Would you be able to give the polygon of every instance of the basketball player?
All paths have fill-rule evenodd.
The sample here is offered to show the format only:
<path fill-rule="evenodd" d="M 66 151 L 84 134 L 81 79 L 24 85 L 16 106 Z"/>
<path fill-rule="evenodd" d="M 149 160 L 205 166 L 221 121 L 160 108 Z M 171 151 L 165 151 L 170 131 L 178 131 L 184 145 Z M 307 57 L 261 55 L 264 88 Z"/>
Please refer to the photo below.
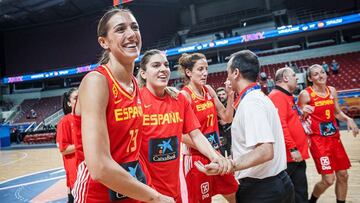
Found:
<path fill-rule="evenodd" d="M 315 186 L 311 198 L 309 202 L 316 202 L 322 193 L 336 181 L 335 191 L 337 200 L 337 202 L 345 202 L 347 193 L 348 181 L 348 176 L 347 169 L 349 169 L 351 165 L 340 138 L 339 128 L 337 124 L 336 119 L 340 120 L 347 123 L 348 130 L 352 130 L 354 137 L 359 133 L 358 127 L 353 120 L 342 112 L 337 101 L 337 92 L 335 88 L 326 85 L 327 79 L 326 73 L 321 65 L 316 64 L 309 67 L 307 71 L 307 78 L 312 84 L 300 93 L 299 98 L 299 103 L 305 114 L 308 114 L 311 120 L 310 151 L 315 162 L 318 173 L 322 176 L 321 180 Z"/>
<path fill-rule="evenodd" d="M 144 107 L 143 132 L 144 134 L 141 149 L 141 155 L 145 158 L 154 187 L 160 192 L 164 194 L 175 198 L 176 202 L 188 202 L 185 197 L 181 197 L 180 190 L 179 170 L 180 164 L 180 143 L 182 139 L 182 134 L 189 134 L 192 141 L 199 151 L 214 162 L 218 162 L 226 168 L 223 170 L 231 170 L 231 162 L 218 155 L 204 136 L 199 129 L 200 125 L 188 101 L 182 93 L 178 95 L 167 88 L 168 81 L 170 77 L 170 72 L 169 63 L 165 54 L 158 50 L 152 50 L 145 52 L 140 63 L 140 70 L 138 75 L 139 87 L 144 86 L 141 90 L 141 94 L 143 98 Z"/>
<path fill-rule="evenodd" d="M 191 54 L 183 54 L 178 61 L 180 68 L 184 73 L 186 79 L 190 82 L 183 88 L 182 93 L 189 99 L 192 108 L 201 125 L 200 129 L 213 147 L 218 151 L 220 147 L 218 121 L 217 116 L 219 116 L 223 121 L 228 123 L 232 121 L 234 110 L 232 106 L 234 99 L 234 93 L 228 90 L 228 96 L 227 107 L 225 108 L 219 100 L 215 92 L 210 86 L 206 84 L 208 73 L 208 64 L 205 56 L 200 53 L 195 53 Z M 187 145 L 187 149 L 184 156 L 184 167 L 185 177 L 187 184 L 188 194 L 190 203 L 195 202 L 211 202 L 211 197 L 217 194 L 221 194 L 231 203 L 235 202 L 235 193 L 238 187 L 238 183 L 237 182 L 232 174 L 209 176 L 199 171 L 194 165 L 195 162 L 199 161 L 204 165 L 209 164 L 210 160 L 199 152 L 189 141 Z"/>
<path fill-rule="evenodd" d="M 63 98 L 63 111 L 65 116 L 61 119 L 57 125 L 56 143 L 63 158 L 64 167 L 66 175 L 66 183 L 68 190 L 68 202 L 71 203 L 74 201 L 74 197 L 72 196 L 71 191 L 73 187 L 76 180 L 77 164 L 76 165 L 75 151 L 74 140 L 75 132 L 73 126 L 74 125 L 73 120 L 73 112 L 78 95 L 78 88 L 71 88 L 70 90 L 64 93 Z"/>
<path fill-rule="evenodd" d="M 98 41 L 104 51 L 99 67 L 85 76 L 80 85 L 77 109 L 81 112 L 81 134 L 85 160 L 78 166 L 78 174 L 75 186 L 74 197 L 76 202 L 170 202 L 174 202 L 173 198 L 160 194 L 149 186 L 151 180 L 145 173 L 145 166 L 139 156 L 142 136 L 141 131 L 143 115 L 141 98 L 136 80 L 133 75 L 134 60 L 139 56 L 142 42 L 138 24 L 132 13 L 128 10 L 114 8 L 105 13 L 98 23 Z"/>

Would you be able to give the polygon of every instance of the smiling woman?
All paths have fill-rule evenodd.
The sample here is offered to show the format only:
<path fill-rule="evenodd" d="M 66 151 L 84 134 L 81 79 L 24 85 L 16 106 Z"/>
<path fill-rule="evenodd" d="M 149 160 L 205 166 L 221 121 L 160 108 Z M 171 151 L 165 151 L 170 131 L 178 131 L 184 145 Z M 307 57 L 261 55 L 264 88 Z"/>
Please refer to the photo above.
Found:
<path fill-rule="evenodd" d="M 142 160 L 138 157 L 143 133 L 139 133 L 143 119 L 141 98 L 136 80 L 133 75 L 134 61 L 139 56 L 142 42 L 138 23 L 133 15 L 129 10 L 119 9 L 110 9 L 100 20 L 98 26 L 98 42 L 104 50 L 103 56 L 100 61 L 100 66 L 94 71 L 86 75 L 82 81 L 79 89 L 78 104 L 74 113 L 81 116 L 81 135 L 85 159 L 79 164 L 78 175 L 73 194 L 76 202 L 108 202 L 122 200 L 122 202 L 173 202 L 173 199 L 159 193 L 150 187 L 151 183 Z"/>
<path fill-rule="evenodd" d="M 138 78 L 142 87 L 141 92 L 143 99 L 144 106 L 143 137 L 141 148 L 142 157 L 146 158 L 145 162 L 148 167 L 150 175 L 153 181 L 152 183 L 157 190 L 164 194 L 171 196 L 178 202 L 190 202 L 180 191 L 180 168 L 180 142 L 185 140 L 183 134 L 189 134 L 191 138 L 189 139 L 199 150 L 205 156 L 214 162 L 221 163 L 220 171 L 225 171 L 229 166 L 226 160 L 219 156 L 199 130 L 200 126 L 190 105 L 185 96 L 171 90 L 167 87 L 170 75 L 169 63 L 165 54 L 158 50 L 151 50 L 146 51 L 140 63 L 140 70 L 138 74 Z M 187 186 L 181 185 L 182 189 Z"/>

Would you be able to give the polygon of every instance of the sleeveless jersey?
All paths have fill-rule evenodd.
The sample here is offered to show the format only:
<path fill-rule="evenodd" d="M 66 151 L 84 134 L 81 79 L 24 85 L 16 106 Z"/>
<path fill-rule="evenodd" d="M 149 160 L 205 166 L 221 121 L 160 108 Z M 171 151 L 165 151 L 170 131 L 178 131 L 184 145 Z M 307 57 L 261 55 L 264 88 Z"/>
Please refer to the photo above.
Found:
<path fill-rule="evenodd" d="M 313 90 L 311 86 L 310 86 L 305 89 L 310 95 L 310 100 L 309 105 L 316 107 L 313 113 L 309 115 L 311 119 L 311 125 L 312 135 L 328 136 L 335 137 L 339 136 L 337 123 L 335 117 L 335 105 L 333 96 L 332 96 L 329 88 L 327 86 L 326 89 L 327 92 L 325 97 L 320 96 Z"/>
<path fill-rule="evenodd" d="M 132 95 L 130 94 L 123 89 L 113 76 L 108 67 L 104 66 L 100 66 L 95 70 L 105 76 L 108 82 L 109 96 L 106 112 L 106 116 L 111 155 L 114 160 L 134 177 L 144 183 L 148 182 L 144 174 L 144 167 L 139 159 L 141 141 L 142 137 L 141 133 L 142 121 L 143 116 L 141 98 L 136 80 L 133 76 L 132 81 L 135 88 Z M 84 161 L 79 165 L 77 181 L 75 187 L 74 197 L 76 202 L 109 202 L 113 201 L 128 202 L 139 202 L 111 190 L 97 181 L 92 180 L 90 176 L 85 162 Z"/>
<path fill-rule="evenodd" d="M 214 149 L 219 150 L 220 146 L 219 132 L 218 127 L 218 121 L 216 108 L 215 104 L 214 99 L 211 95 L 206 87 L 204 85 L 202 90 L 204 97 L 202 98 L 196 95 L 190 86 L 186 86 L 182 89 L 190 95 L 191 99 L 191 106 L 201 126 L 200 130 L 206 137 L 213 147 Z M 192 155 L 196 154 L 200 155 L 201 153 L 195 149 L 189 148 Z"/>
<path fill-rule="evenodd" d="M 141 154 L 145 161 L 152 180 L 152 184 L 156 190 L 163 194 L 179 199 L 180 195 L 179 175 L 180 159 L 180 145 L 182 134 L 186 134 L 200 127 L 195 115 L 190 106 L 190 104 L 183 94 L 179 94 L 177 99 L 173 98 L 167 94 L 162 98 L 155 96 L 145 87 L 141 89 L 142 100 L 144 105 L 143 128 L 143 138 L 141 148 Z"/>

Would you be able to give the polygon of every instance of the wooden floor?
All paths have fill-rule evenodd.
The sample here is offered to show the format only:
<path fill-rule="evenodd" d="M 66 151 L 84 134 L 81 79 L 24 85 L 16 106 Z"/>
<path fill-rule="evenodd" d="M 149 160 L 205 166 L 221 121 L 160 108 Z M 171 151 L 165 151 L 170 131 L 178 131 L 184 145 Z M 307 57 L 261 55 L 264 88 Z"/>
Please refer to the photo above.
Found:
<path fill-rule="evenodd" d="M 0 151 L 0 182 L 28 174 L 50 169 L 57 168 L 62 166 L 62 160 L 57 148 L 49 148 L 47 149 L 33 149 L 4 151 Z M 350 178 L 349 179 L 349 186 L 347 202 L 350 203 L 356 203 L 360 202 L 360 137 L 356 138 L 346 132 L 342 132 L 342 139 L 351 161 L 352 167 L 349 171 Z M 309 159 L 307 162 L 308 166 L 307 172 L 309 185 L 309 193 L 310 195 L 314 185 L 320 178 L 316 171 L 313 160 Z M 334 185 L 326 191 L 326 193 L 317 201 L 320 203 L 328 203 L 336 202 L 335 200 Z M 220 196 L 216 196 L 212 198 L 214 203 L 222 203 L 227 202 Z"/>

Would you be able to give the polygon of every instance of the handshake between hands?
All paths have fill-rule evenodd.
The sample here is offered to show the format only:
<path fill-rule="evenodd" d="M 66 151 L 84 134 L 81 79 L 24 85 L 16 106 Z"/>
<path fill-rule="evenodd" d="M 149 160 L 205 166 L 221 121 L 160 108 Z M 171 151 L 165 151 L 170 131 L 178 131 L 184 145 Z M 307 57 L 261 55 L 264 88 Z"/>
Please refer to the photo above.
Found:
<path fill-rule="evenodd" d="M 224 156 L 220 156 L 214 159 L 213 159 L 211 163 L 205 165 L 200 161 L 198 161 L 194 162 L 194 163 L 198 170 L 202 172 L 207 175 L 224 175 L 226 174 L 233 173 L 235 168 L 235 163 L 230 157 L 228 158 L 222 157 Z"/>

